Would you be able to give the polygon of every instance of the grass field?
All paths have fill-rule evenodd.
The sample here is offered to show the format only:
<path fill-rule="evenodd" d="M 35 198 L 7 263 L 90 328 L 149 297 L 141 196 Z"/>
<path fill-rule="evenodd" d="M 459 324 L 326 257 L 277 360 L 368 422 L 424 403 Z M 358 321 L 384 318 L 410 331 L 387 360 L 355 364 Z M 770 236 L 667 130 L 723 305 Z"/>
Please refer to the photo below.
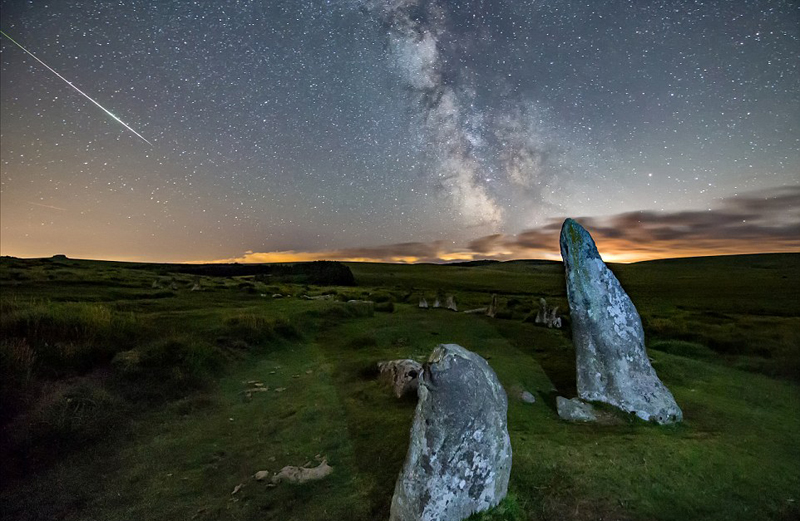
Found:
<path fill-rule="evenodd" d="M 424 360 L 437 343 L 457 343 L 486 357 L 509 393 L 509 428 L 514 454 L 509 496 L 495 510 L 474 517 L 485 520 L 585 520 L 594 519 L 667 520 L 790 520 L 800 515 L 800 253 L 658 261 L 612 267 L 642 315 L 653 365 L 684 411 L 683 424 L 661 428 L 609 409 L 602 424 L 575 425 L 557 419 L 555 396 L 575 396 L 574 354 L 568 330 L 549 330 L 526 321 L 540 297 L 568 310 L 561 263 L 526 261 L 445 266 L 348 263 L 358 284 L 349 288 L 263 282 L 252 277 L 195 277 L 145 265 L 63 259 L 0 259 L 0 352 L 2 425 L 0 517 L 11 519 L 127 520 L 132 519 L 387 520 L 393 487 L 406 453 L 415 399 L 397 399 L 376 380 L 376 361 L 402 356 Z M 314 464 L 324 456 L 335 471 L 322 481 L 269 487 L 251 477 L 259 470 L 278 471 L 285 465 Z M 503 319 L 416 307 L 420 295 L 432 302 L 437 290 L 455 294 L 460 310 L 487 306 L 493 293 L 498 294 Z M 526 404 L 517 397 L 522 389 L 535 394 L 537 403 Z M 352 300 L 374 300 L 375 308 L 345 302 Z M 330 295 L 330 300 L 306 300 L 303 296 Z M 266 392 L 248 392 L 258 383 Z"/>

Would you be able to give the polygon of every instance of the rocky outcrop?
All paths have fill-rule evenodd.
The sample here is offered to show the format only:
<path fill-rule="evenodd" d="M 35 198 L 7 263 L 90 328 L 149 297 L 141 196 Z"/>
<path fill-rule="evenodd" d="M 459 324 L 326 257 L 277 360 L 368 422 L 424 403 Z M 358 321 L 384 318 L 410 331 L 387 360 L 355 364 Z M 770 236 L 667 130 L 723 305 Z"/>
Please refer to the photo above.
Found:
<path fill-rule="evenodd" d="M 559 395 L 556 399 L 557 411 L 560 418 L 572 422 L 592 422 L 597 421 L 597 417 L 595 416 L 593 407 L 589 404 L 582 402 L 577 397 L 569 400 Z"/>
<path fill-rule="evenodd" d="M 443 344 L 436 347 L 425 366 L 419 383 L 417 407 L 411 433 L 410 445 L 404 466 L 397 481 L 391 507 L 390 521 L 412 521 L 422 520 L 457 521 L 496 505 L 506 494 L 511 467 L 511 447 L 507 427 L 507 396 L 493 371 L 483 358 L 456 344 Z"/>
<path fill-rule="evenodd" d="M 378 362 L 378 367 L 382 380 L 390 385 L 398 398 L 411 391 L 417 392 L 418 384 L 418 380 L 422 370 L 422 366 L 420 363 L 410 359 L 401 359 L 397 360 Z"/>
<path fill-rule="evenodd" d="M 645 420 L 651 420 L 661 424 L 673 423 L 682 420 L 682 412 L 670 392 L 659 379 L 647 356 L 641 320 L 634 305 L 614 275 L 603 262 L 589 233 L 574 220 L 568 218 L 562 226 L 560 244 L 565 270 L 574 345 L 576 351 L 577 391 L 582 400 L 605 402 L 636 415 Z"/>

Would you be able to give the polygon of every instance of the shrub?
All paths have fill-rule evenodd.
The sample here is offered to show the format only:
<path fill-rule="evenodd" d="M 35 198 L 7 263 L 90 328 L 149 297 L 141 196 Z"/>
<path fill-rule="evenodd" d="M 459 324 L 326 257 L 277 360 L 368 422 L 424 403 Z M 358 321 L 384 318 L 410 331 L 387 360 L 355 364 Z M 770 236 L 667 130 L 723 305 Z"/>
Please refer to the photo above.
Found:
<path fill-rule="evenodd" d="M 376 311 L 381 312 L 385 312 L 390 313 L 394 312 L 394 303 L 390 301 L 388 302 L 383 302 L 375 304 L 374 309 Z"/>
<path fill-rule="evenodd" d="M 123 416 L 122 403 L 97 383 L 81 382 L 76 386 L 64 389 L 51 395 L 33 411 L 26 435 L 29 439 L 59 446 L 74 446 L 108 436 Z"/>
<path fill-rule="evenodd" d="M 0 324 L 7 340 L 23 341 L 31 347 L 36 358 L 35 370 L 59 374 L 65 371 L 87 371 L 98 364 L 108 362 L 116 352 L 134 345 L 143 332 L 142 325 L 134 314 L 115 312 L 103 305 L 88 303 L 32 301 L 28 302 L 4 302 Z"/>
<path fill-rule="evenodd" d="M 390 293 L 386 292 L 373 292 L 370 296 L 370 300 L 376 303 L 384 303 L 393 301 L 393 297 Z"/>
<path fill-rule="evenodd" d="M 262 344 L 268 342 L 276 337 L 291 338 L 298 338 L 300 334 L 296 327 L 284 317 L 268 317 L 262 314 L 256 313 L 243 313 L 229 318 L 225 321 L 226 331 L 226 335 L 238 340 L 242 340 L 250 344 Z"/>
<path fill-rule="evenodd" d="M 353 338 L 349 343 L 349 347 L 354 348 L 364 348 L 377 346 L 377 341 L 375 337 L 367 335 L 364 335 Z"/>

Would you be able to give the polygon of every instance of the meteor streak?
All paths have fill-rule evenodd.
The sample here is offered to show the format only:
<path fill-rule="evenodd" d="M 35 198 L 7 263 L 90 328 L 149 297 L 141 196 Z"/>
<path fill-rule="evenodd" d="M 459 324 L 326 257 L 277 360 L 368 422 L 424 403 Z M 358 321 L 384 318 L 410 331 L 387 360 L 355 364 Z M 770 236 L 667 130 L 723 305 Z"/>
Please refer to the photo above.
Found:
<path fill-rule="evenodd" d="M 155 146 L 153 144 L 111 112 L 73 84 L 52 68 L 45 63 L 31 52 L 29 51 L 4 32 L 0 30 L 0 34 L 5 37 L 37 61 L 78 92 L 131 132 L 151 146 Z"/>

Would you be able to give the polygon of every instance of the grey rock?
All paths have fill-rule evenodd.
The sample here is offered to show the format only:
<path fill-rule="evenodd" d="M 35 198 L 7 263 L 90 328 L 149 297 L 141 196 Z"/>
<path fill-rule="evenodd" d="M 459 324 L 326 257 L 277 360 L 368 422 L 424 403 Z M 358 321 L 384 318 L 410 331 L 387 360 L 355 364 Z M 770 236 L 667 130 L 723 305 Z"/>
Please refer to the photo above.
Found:
<path fill-rule="evenodd" d="M 682 421 L 682 412 L 670 392 L 659 379 L 647 356 L 641 320 L 634 305 L 614 275 L 603 262 L 589 233 L 574 220 L 568 218 L 562 226 L 560 244 L 565 270 L 573 337 L 576 353 L 577 387 L 579 396 L 582 400 L 605 402 L 644 419 L 666 424 Z"/>
<path fill-rule="evenodd" d="M 534 323 L 544 325 L 549 328 L 561 328 L 562 323 L 561 319 L 558 315 L 558 305 L 550 310 L 545 298 L 539 298 L 539 309 L 536 315 Z"/>
<path fill-rule="evenodd" d="M 456 344 L 442 344 L 436 347 L 424 367 L 418 390 L 418 401 L 406 461 L 397 481 L 391 507 L 390 521 L 457 521 L 496 505 L 506 495 L 511 467 L 511 446 L 507 428 L 507 397 L 493 370 L 483 358 Z"/>
<path fill-rule="evenodd" d="M 493 318 L 496 315 L 498 303 L 497 302 L 497 295 L 493 293 L 491 300 L 490 306 L 488 308 L 486 312 L 486 315 Z"/>
<path fill-rule="evenodd" d="M 546 299 L 540 297 L 539 302 L 539 309 L 535 318 L 535 324 L 544 324 L 547 319 L 547 306 Z"/>
<path fill-rule="evenodd" d="M 448 295 L 446 301 L 445 307 L 450 310 L 454 311 L 458 311 L 455 298 L 453 295 Z"/>
<path fill-rule="evenodd" d="M 399 398 L 411 391 L 416 391 L 418 387 L 419 376 L 422 372 L 422 366 L 420 363 L 410 359 L 401 359 L 397 360 L 378 362 L 378 367 L 381 375 L 381 379 L 391 385 L 395 394 Z"/>
<path fill-rule="evenodd" d="M 488 308 L 482 307 L 484 308 L 477 308 L 463 311 L 464 314 L 485 314 Z"/>
<path fill-rule="evenodd" d="M 589 404 L 583 402 L 577 398 L 574 398 L 569 400 L 561 396 L 556 397 L 557 410 L 559 417 L 567 421 L 576 422 L 593 422 L 597 420 L 593 407 Z"/>
<path fill-rule="evenodd" d="M 523 402 L 533 404 L 536 400 L 534 395 L 527 391 L 523 391 L 520 395 L 520 398 Z"/>
<path fill-rule="evenodd" d="M 429 306 L 427 300 L 423 297 L 421 297 L 419 301 L 419 308 L 428 309 Z"/>

